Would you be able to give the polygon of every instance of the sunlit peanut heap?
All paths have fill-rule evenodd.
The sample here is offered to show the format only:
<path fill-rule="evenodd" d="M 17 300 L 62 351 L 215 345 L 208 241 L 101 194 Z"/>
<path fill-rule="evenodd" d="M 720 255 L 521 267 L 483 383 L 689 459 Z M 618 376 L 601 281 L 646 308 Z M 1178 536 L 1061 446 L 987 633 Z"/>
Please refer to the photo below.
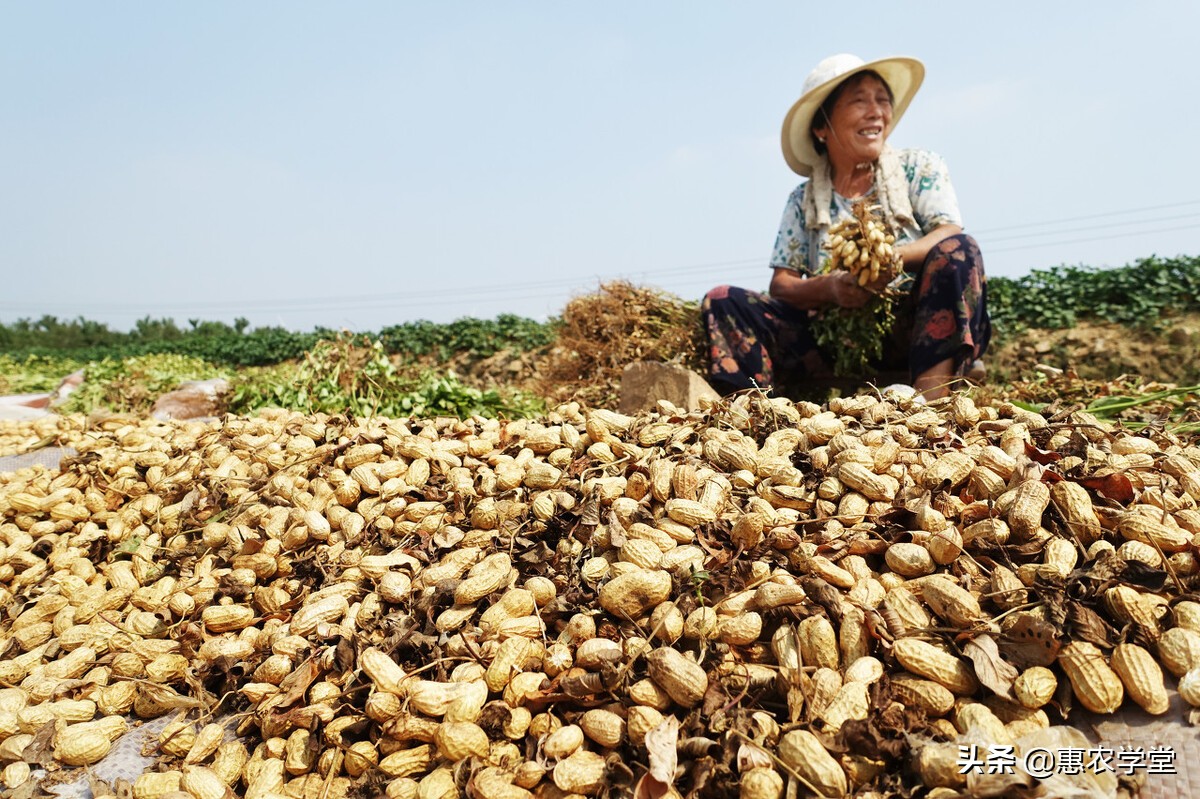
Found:
<path fill-rule="evenodd" d="M 639 417 L 565 404 L 538 421 L 349 419 L 278 412 L 205 424 L 109 418 L 87 429 L 60 473 L 36 467 L 0 476 L 0 654 L 0 758 L 7 788 L 29 780 L 21 758 L 40 731 L 62 767 L 87 766 L 104 757 L 133 720 L 174 714 L 157 741 L 161 768 L 134 783 L 133 796 L 345 796 L 368 789 L 406 798 L 465 791 L 479 797 L 595 795 L 614 777 L 616 759 L 644 770 L 648 746 L 674 718 L 733 746 L 719 791 L 778 796 L 796 778 L 837 796 L 912 767 L 933 786 L 937 748 L 871 756 L 832 745 L 843 728 L 911 710 L 923 714 L 914 732 L 950 744 L 962 734 L 1004 745 L 1051 724 L 1046 708 L 1058 684 L 1069 683 L 1083 707 L 1108 713 L 1128 698 L 1157 714 L 1173 674 L 1185 699 L 1200 702 L 1200 604 L 1178 598 L 1196 587 L 1200 450 L 1162 431 L 1136 436 L 1078 412 L 1055 422 L 1007 403 L 980 407 L 964 394 L 927 405 L 865 393 L 819 405 L 749 395 L 688 413 L 666 403 Z M 1046 606 L 1080 570 L 1106 575 L 1089 610 L 1132 637 L 1107 653 L 1054 624 Z M 1018 665 L 1009 700 L 995 694 L 965 645 L 974 637 L 1009 641 L 1031 630 L 1059 641 L 1058 656 Z M 685 792 L 712 744 L 680 741 L 678 790 Z M 207 715 L 221 700 L 216 689 L 236 697 L 236 739 Z M 1119 574 L 1171 569 L 1159 592 Z"/>
<path fill-rule="evenodd" d="M 889 283 L 903 269 L 902 260 L 894 245 L 895 237 L 877 213 L 878 207 L 870 207 L 861 202 L 855 204 L 853 216 L 844 219 L 831 226 L 828 231 L 827 248 L 831 255 L 830 271 L 842 269 L 850 272 L 855 278 L 859 286 L 875 288 Z"/>
<path fill-rule="evenodd" d="M 51 442 L 62 444 L 71 444 L 81 434 L 87 422 L 82 415 L 62 416 L 53 414 L 34 419 L 18 421 L 12 420 L 0 420 L 0 457 L 28 452 L 31 448 Z"/>

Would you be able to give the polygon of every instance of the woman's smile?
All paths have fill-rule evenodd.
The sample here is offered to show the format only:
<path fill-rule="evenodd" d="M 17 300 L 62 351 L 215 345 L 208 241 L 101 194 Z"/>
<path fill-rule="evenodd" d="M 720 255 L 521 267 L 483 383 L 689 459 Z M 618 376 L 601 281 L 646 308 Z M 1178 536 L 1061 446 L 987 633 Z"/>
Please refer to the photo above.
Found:
<path fill-rule="evenodd" d="M 865 75 L 840 93 L 833 107 L 827 124 L 814 129 L 818 136 L 824 138 L 834 170 L 851 168 L 858 163 L 875 160 L 882 150 L 889 130 L 892 116 L 892 103 L 886 84 L 871 75 Z"/>

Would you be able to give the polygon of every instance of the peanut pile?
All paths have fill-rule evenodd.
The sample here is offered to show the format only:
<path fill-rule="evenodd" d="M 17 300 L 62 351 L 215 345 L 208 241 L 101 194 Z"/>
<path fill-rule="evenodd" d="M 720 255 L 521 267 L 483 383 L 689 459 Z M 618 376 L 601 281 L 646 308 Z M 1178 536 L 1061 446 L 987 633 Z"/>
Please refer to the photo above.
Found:
<path fill-rule="evenodd" d="M 1006 404 L 979 407 L 965 394 L 922 406 L 902 397 L 862 394 L 820 406 L 748 394 L 689 414 L 666 404 L 637 418 L 566 404 L 539 421 L 347 419 L 278 412 L 211 423 L 167 423 L 118 417 L 93 422 L 70 440 L 79 453 L 53 472 L 39 466 L 0 476 L 0 778 L 9 789 L 22 788 L 42 766 L 52 779 L 101 760 L 132 723 L 170 714 L 157 746 L 157 769 L 101 795 L 148 797 L 452 797 L 517 799 L 628 794 L 779 799 L 791 783 L 803 795 L 944 796 L 969 786 L 957 763 L 960 743 L 1013 744 L 1070 719 L 1072 704 L 1106 714 L 1131 701 L 1157 715 L 1167 711 L 1167 673 L 1187 702 L 1200 704 L 1200 603 L 1187 599 L 1198 580 L 1200 449 L 1161 431 L 1139 436 L 1078 412 L 1049 418 Z"/>
<path fill-rule="evenodd" d="M 41 443 L 53 442 L 61 437 L 75 435 L 81 430 L 84 420 L 81 416 L 67 417 L 49 415 L 25 421 L 0 420 L 0 457 L 18 454 L 35 448 Z"/>

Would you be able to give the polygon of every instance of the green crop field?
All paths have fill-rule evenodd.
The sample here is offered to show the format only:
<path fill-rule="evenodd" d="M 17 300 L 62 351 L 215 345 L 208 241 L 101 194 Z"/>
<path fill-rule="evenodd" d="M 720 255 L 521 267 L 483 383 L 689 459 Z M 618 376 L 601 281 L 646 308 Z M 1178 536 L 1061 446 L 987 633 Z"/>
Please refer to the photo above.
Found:
<path fill-rule="evenodd" d="M 539 391 L 539 360 L 560 338 L 562 320 L 539 321 L 508 314 L 489 320 L 465 318 L 443 325 L 421 320 L 354 334 L 322 328 L 303 333 L 277 327 L 251 328 L 244 318 L 230 324 L 192 319 L 183 327 L 170 319 L 143 318 L 130 331 L 117 331 L 93 320 L 46 317 L 0 324 L 0 394 L 51 391 L 64 375 L 83 368 L 87 379 L 62 410 L 83 413 L 98 409 L 145 412 L 157 396 L 185 380 L 223 377 L 231 382 L 230 411 L 249 412 L 268 406 L 315 412 L 387 415 L 529 416 L 544 412 L 548 391 Z M 994 352 L 1031 331 L 1067 330 L 1084 323 L 1118 324 L 1140 335 L 1153 335 L 1175 319 L 1200 312 L 1200 257 L 1149 258 L 1112 270 L 1069 265 L 1034 271 L 1020 279 L 990 278 L 989 305 L 996 333 Z M 697 305 L 658 292 L 638 295 L 671 310 L 638 334 L 679 347 L 682 342 L 699 340 Z M 1200 374 L 1188 374 L 1196 360 L 1180 352 L 1172 375 L 1147 373 L 1112 390 L 1096 389 L 1089 401 L 1105 400 L 1111 395 L 1128 398 L 1110 407 L 1137 407 L 1135 386 L 1172 377 L 1187 384 L 1200 382 Z M 1153 386 L 1143 394 L 1179 406 L 1171 415 L 1188 412 L 1190 389 Z M 494 355 L 514 360 L 519 365 L 502 375 L 473 373 L 474 365 Z M 620 330 L 605 331 L 600 317 L 594 336 L 630 336 L 627 318 Z M 1022 376 L 1023 363 L 1001 372 L 1006 384 Z M 685 363 L 698 363 L 699 351 L 672 353 Z M 575 337 L 565 344 L 581 355 L 588 344 Z M 606 386 L 592 396 L 612 398 L 616 386 Z M 1026 385 L 1021 396 L 1028 401 L 1040 401 Z"/>

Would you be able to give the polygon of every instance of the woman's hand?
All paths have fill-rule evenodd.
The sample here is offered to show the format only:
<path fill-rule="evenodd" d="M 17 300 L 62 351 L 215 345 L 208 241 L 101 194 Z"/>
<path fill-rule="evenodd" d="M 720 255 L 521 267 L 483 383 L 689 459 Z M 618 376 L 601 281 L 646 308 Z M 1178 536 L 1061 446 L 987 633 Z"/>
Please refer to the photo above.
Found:
<path fill-rule="evenodd" d="M 871 292 L 858 285 L 855 277 L 846 271 L 839 271 L 828 275 L 833 302 L 840 307 L 853 309 L 861 307 L 867 303 L 872 296 Z"/>
<path fill-rule="evenodd" d="M 862 307 L 872 296 L 870 292 L 858 286 L 853 276 L 846 271 L 814 276 L 802 276 L 791 270 L 776 268 L 769 290 L 771 296 L 803 310 L 813 310 L 832 305 L 848 308 Z"/>

